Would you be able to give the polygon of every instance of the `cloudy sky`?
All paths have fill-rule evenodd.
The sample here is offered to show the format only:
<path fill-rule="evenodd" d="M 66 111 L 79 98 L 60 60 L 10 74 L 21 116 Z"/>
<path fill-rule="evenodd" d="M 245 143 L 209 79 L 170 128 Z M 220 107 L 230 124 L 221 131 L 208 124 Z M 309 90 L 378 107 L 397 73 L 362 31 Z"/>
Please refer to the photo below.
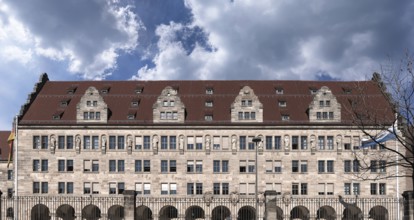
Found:
<path fill-rule="evenodd" d="M 46 72 L 51 80 L 156 80 L 179 79 L 260 79 L 345 80 L 368 79 L 374 71 L 380 71 L 380 65 L 388 59 L 401 57 L 406 49 L 414 52 L 414 2 L 409 0 L 394 1 L 390 0 L 340 1 L 324 0 L 210 0 L 206 1 L 188 0 L 36 0 L 0 0 L 0 130 L 10 129 L 13 116 L 17 114 L 41 73 Z"/>

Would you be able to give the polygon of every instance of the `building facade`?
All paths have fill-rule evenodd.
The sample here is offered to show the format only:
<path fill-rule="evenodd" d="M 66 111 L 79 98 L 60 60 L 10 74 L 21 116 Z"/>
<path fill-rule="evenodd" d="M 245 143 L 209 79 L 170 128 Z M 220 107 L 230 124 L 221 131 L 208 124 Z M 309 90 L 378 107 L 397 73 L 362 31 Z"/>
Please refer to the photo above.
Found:
<path fill-rule="evenodd" d="M 369 149 L 360 149 L 361 141 L 365 136 L 354 123 L 355 117 L 352 111 L 353 101 L 361 96 L 357 91 L 363 86 L 365 96 L 370 97 L 370 105 L 381 110 L 384 118 L 393 118 L 393 112 L 377 81 L 344 82 L 294 81 L 86 81 L 67 82 L 51 81 L 43 74 L 20 112 L 17 136 L 18 152 L 17 195 L 62 198 L 82 197 L 91 198 L 107 197 L 118 198 L 130 189 L 135 192 L 135 215 L 139 219 L 194 219 L 198 218 L 215 219 L 240 218 L 240 211 L 244 208 L 247 217 L 257 209 L 259 218 L 264 218 L 265 191 L 275 191 L 275 197 L 288 201 L 298 199 L 326 199 L 321 201 L 337 200 L 339 196 L 348 201 L 358 199 L 395 199 L 406 188 L 405 179 L 379 179 L 375 181 L 363 181 L 364 179 L 395 174 L 395 168 L 385 166 L 386 160 L 368 158 L 385 152 L 378 145 Z M 296 217 L 302 219 L 316 218 L 321 213 L 309 203 L 300 206 Z M 186 214 L 191 206 L 179 206 L 177 200 L 166 202 L 162 198 L 190 200 L 198 204 L 191 217 Z M 46 211 L 55 219 L 63 218 L 58 205 L 49 206 L 42 203 L 40 210 Z M 331 207 L 326 209 L 337 219 L 347 215 L 346 206 Z M 86 219 L 85 206 L 66 203 L 77 216 Z M 292 219 L 291 206 L 277 205 L 279 216 Z M 110 218 L 110 209 L 100 203 L 97 207 L 104 218 Z M 167 206 L 176 208 L 171 217 L 162 214 L 162 209 Z M 370 210 L 379 204 L 367 205 L 361 215 L 368 218 Z M 213 200 L 217 207 L 222 206 L 227 209 L 214 216 Z M 368 161 L 374 165 L 368 170 L 361 170 L 361 163 Z M 33 213 L 33 207 L 27 207 L 27 213 Z M 144 210 L 141 204 L 151 200 L 148 204 Z M 361 162 L 359 155 L 365 156 L 365 160 Z M 388 210 L 385 204 L 380 209 Z"/>

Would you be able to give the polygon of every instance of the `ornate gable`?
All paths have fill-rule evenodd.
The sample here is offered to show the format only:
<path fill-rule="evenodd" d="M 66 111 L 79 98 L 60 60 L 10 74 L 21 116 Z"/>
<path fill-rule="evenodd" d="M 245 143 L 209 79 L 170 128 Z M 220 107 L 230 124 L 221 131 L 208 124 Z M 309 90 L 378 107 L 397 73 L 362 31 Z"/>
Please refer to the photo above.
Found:
<path fill-rule="evenodd" d="M 256 95 L 255 95 L 253 90 L 248 86 L 244 86 L 240 91 L 238 96 L 235 99 L 231 106 L 231 122 L 263 122 L 263 106 Z"/>
<path fill-rule="evenodd" d="M 328 87 L 324 86 L 316 92 L 313 100 L 309 106 L 309 122 L 341 122 L 341 106 L 338 102 L 335 96 L 333 95 L 331 90 Z"/>
<path fill-rule="evenodd" d="M 163 89 L 160 96 L 158 96 L 157 101 L 153 105 L 153 123 L 184 123 L 185 119 L 185 105 L 181 101 L 181 100 L 177 94 L 177 90 L 169 86 Z"/>
<path fill-rule="evenodd" d="M 108 110 L 107 105 L 104 101 L 103 97 L 100 95 L 98 90 L 94 87 L 89 87 L 85 92 L 85 93 L 81 98 L 77 106 L 77 113 L 76 115 L 77 123 L 107 123 L 108 117 Z"/>

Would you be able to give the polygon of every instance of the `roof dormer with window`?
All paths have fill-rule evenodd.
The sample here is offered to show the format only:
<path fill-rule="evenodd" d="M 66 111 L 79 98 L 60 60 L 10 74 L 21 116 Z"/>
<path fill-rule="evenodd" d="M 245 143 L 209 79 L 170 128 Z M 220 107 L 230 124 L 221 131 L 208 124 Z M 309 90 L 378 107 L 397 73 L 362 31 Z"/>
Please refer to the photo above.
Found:
<path fill-rule="evenodd" d="M 232 103 L 231 108 L 231 122 L 263 122 L 263 106 L 256 95 L 255 95 L 253 90 L 248 86 L 244 86 L 240 91 L 234 102 Z"/>
<path fill-rule="evenodd" d="M 85 92 L 85 93 L 81 98 L 77 106 L 77 123 L 107 123 L 108 117 L 108 108 L 106 103 L 105 103 L 103 98 L 95 87 L 89 87 Z"/>
<path fill-rule="evenodd" d="M 333 95 L 331 90 L 328 87 L 324 86 L 316 92 L 313 100 L 309 106 L 309 118 L 310 122 L 341 122 L 341 106 L 338 102 L 335 96 Z"/>
<path fill-rule="evenodd" d="M 157 100 L 153 105 L 153 123 L 169 123 L 171 122 L 176 123 L 184 123 L 185 119 L 185 105 L 181 101 L 181 100 L 177 94 L 178 89 L 168 86 L 162 91 L 160 96 L 158 96 Z"/>

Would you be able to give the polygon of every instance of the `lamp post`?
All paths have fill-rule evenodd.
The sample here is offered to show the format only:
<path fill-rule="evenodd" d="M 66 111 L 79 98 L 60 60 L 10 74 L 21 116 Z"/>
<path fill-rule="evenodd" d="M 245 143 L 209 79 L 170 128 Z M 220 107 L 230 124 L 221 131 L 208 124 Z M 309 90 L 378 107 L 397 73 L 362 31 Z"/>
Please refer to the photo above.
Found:
<path fill-rule="evenodd" d="M 255 137 L 254 137 L 252 141 L 255 143 L 255 219 L 257 220 L 258 218 L 258 183 L 258 147 L 258 143 L 261 142 L 261 137 L 257 136 Z"/>

